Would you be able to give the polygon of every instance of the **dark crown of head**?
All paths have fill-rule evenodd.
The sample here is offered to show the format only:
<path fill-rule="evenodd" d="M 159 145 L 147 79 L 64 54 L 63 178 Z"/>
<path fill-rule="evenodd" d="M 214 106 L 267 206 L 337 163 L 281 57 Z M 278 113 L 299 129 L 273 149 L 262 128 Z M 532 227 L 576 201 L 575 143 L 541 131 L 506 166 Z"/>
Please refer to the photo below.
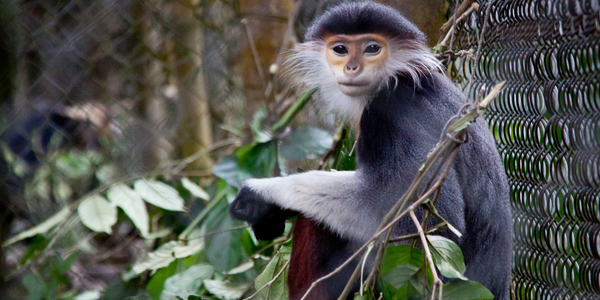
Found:
<path fill-rule="evenodd" d="M 373 2 L 356 2 L 352 3 L 345 3 L 332 8 L 327 11 L 315 20 L 311 27 L 307 31 L 305 37 L 305 41 L 311 41 L 323 38 L 327 33 L 338 34 L 351 34 L 380 33 L 385 34 L 393 38 L 406 39 L 413 39 L 419 42 L 425 42 L 426 37 L 417 27 L 392 8 L 384 5 Z"/>

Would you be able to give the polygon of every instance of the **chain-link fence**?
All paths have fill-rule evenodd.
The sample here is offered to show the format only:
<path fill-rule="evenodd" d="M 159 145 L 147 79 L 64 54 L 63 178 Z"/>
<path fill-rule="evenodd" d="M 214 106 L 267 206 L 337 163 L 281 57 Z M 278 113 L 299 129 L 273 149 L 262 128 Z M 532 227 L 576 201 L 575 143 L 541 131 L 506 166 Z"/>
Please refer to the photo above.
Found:
<path fill-rule="evenodd" d="M 479 10 L 462 23 L 456 40 L 460 50 L 477 49 L 481 32 L 484 38 L 476 61 L 460 59 L 456 65 L 459 78 L 473 97 L 482 86 L 492 87 L 494 83 L 507 80 L 506 87 L 489 111 L 487 117 L 494 133 L 504 162 L 511 186 L 515 236 L 513 280 L 513 299 L 600 299 L 600 2 L 596 0 L 491 0 L 481 1 Z"/>
<path fill-rule="evenodd" d="M 129 177 L 185 175 L 201 178 L 211 173 L 211 161 L 207 153 L 214 141 L 220 141 L 219 148 L 223 153 L 238 140 L 245 121 L 244 103 L 236 58 L 245 44 L 241 36 L 241 18 L 236 1 L 137 1 L 103 0 L 98 1 L 32 0 L 7 0 L 0 3 L 0 244 L 20 232 L 39 224 L 63 208 L 98 188 Z M 0 252 L 0 298 L 4 297 L 3 287 L 5 278 L 13 278 L 28 247 L 12 247 L 4 253 Z M 118 268 L 101 266 L 89 274 L 96 279 L 74 280 L 90 288 L 119 274 L 137 255 L 123 255 Z M 85 241 L 86 235 L 74 233 L 72 245 L 79 239 Z M 109 251 L 111 242 L 107 242 L 98 252 Z M 176 165 L 182 158 L 187 158 L 181 166 Z M 35 241 L 27 241 L 27 245 L 35 245 Z"/>
<path fill-rule="evenodd" d="M 2 75 L 0 104 L 2 108 L 0 131 L 4 158 L 19 178 L 4 173 L 0 175 L 0 183 L 22 184 L 24 178 L 39 176 L 39 166 L 57 158 L 53 153 L 75 148 L 93 150 L 105 162 L 116 162 L 113 166 L 119 174 L 136 174 L 160 169 L 167 162 L 197 153 L 217 140 L 231 136 L 227 130 L 216 128 L 214 124 L 228 124 L 232 131 L 239 130 L 245 124 L 240 80 L 233 75 L 231 59 L 239 54 L 239 17 L 234 2 L 221 1 L 206 8 L 193 1 L 59 1 L 3 1 L 0 5 L 1 54 Z M 196 170 L 206 169 L 211 163 L 207 156 L 198 155 L 194 164 Z M 73 174 L 60 174 L 67 181 Z M 56 195 L 45 195 L 41 198 L 57 198 Z M 44 204 L 42 211 L 53 211 Z"/>

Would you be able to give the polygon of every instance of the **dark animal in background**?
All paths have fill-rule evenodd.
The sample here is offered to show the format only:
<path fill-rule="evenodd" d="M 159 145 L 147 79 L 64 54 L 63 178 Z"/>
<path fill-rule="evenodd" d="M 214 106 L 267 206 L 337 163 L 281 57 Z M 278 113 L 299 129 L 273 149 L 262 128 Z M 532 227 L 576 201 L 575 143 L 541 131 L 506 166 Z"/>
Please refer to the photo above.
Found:
<path fill-rule="evenodd" d="M 437 143 L 446 122 L 457 113 L 465 102 L 464 94 L 440 71 L 440 64 L 426 47 L 424 34 L 392 8 L 371 2 L 342 4 L 328 11 L 318 18 L 306 33 L 306 41 L 296 47 L 295 53 L 290 57 L 292 77 L 304 84 L 317 87 L 316 97 L 321 104 L 345 117 L 359 132 L 357 147 L 358 167 L 356 171 L 331 172 L 314 171 L 283 177 L 245 180 L 236 200 L 231 204 L 230 211 L 235 218 L 250 222 L 258 237 L 272 237 L 280 234 L 285 215 L 294 210 L 300 214 L 293 231 L 294 242 L 289 270 L 288 282 L 291 299 L 300 299 L 312 282 L 334 270 L 374 234 L 382 218 L 406 190 L 429 152 Z M 436 207 L 441 215 L 464 234 L 461 238 L 443 232 L 462 248 L 466 264 L 466 276 L 483 284 L 500 300 L 508 299 L 512 256 L 512 224 L 507 179 L 486 120 L 480 119 L 468 128 L 468 142 L 460 147 L 453 166 L 441 191 Z M 357 262 L 350 266 L 322 284 L 310 294 L 310 299 L 337 299 Z M 400 235 L 417 232 L 409 218 L 399 221 L 393 234 Z"/>
<path fill-rule="evenodd" d="M 21 174 L 14 174 L 12 164 L 5 159 L 5 153 L 0 153 L 0 245 L 4 242 L 10 233 L 12 223 L 16 216 L 28 217 L 23 215 L 30 212 L 31 206 L 25 199 L 25 182 L 32 179 L 36 171 L 44 162 L 45 157 L 50 151 L 69 148 L 88 149 L 98 148 L 100 137 L 108 132 L 108 115 L 98 104 L 96 109 L 90 109 L 87 104 L 76 108 L 56 108 L 52 109 L 42 106 L 36 108 L 22 116 L 13 116 L 9 127 L 4 130 L 0 136 L 2 151 L 8 152 L 13 158 L 18 159 L 24 168 Z M 3 294 L 5 270 L 5 254 L 0 247 L 0 294 Z"/>

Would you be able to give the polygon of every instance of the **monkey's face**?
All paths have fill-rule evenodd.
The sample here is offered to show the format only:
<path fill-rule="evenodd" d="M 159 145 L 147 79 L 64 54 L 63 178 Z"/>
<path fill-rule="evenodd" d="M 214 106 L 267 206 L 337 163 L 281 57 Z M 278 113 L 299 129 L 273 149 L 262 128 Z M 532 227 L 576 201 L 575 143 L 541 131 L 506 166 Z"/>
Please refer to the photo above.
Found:
<path fill-rule="evenodd" d="M 389 44 L 384 36 L 377 34 L 361 34 L 359 35 L 331 35 L 325 39 L 326 45 L 326 58 L 340 90 L 345 94 L 349 96 L 361 96 L 374 92 L 381 83 L 380 71 L 387 61 L 389 54 Z"/>

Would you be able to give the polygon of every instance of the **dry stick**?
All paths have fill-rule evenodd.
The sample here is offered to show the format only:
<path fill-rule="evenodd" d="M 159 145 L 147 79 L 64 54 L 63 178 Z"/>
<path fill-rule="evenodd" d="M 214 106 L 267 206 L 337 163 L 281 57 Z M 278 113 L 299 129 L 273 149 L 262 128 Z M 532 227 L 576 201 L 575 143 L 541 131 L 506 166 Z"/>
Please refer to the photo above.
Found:
<path fill-rule="evenodd" d="M 455 34 L 458 22 L 457 17 L 456 19 L 456 14 L 453 14 L 453 22 L 450 35 L 451 36 L 450 43 L 448 49 L 452 51 L 455 39 L 456 34 Z M 459 4 L 459 0 L 455 0 L 455 6 L 457 10 L 459 7 L 458 2 Z M 470 9 L 472 7 L 471 5 Z"/>
<path fill-rule="evenodd" d="M 463 22 L 466 18 L 470 16 L 473 12 L 478 11 L 480 5 L 476 2 L 472 4 L 471 5 L 468 10 L 461 15 L 456 21 L 454 25 L 454 28 L 453 33 L 451 36 L 451 41 L 449 47 L 451 49 L 453 49 L 457 32 L 457 26 Z"/>
<path fill-rule="evenodd" d="M 468 10 L 461 14 L 460 17 L 455 20 L 455 24 L 453 24 L 450 28 L 448 32 L 443 39 L 439 43 L 439 45 L 446 45 L 446 44 L 449 38 L 451 41 L 449 47 L 450 51 L 451 50 L 454 43 L 454 39 L 456 30 L 456 26 L 466 19 L 469 15 L 480 8 L 478 3 L 472 3 Z"/>
<path fill-rule="evenodd" d="M 175 162 L 168 165 L 164 166 L 165 169 L 169 171 L 173 174 L 178 174 L 189 164 L 212 151 L 225 146 L 234 145 L 239 142 L 239 138 L 228 138 L 230 139 L 221 140 L 214 143 L 206 147 L 201 149 L 193 154 L 189 156 L 184 158 L 178 162 Z M 169 166 L 172 169 L 168 170 Z"/>
<path fill-rule="evenodd" d="M 431 254 L 429 251 L 428 243 L 424 233 L 421 227 L 421 225 L 413 211 L 415 210 L 409 210 L 409 214 L 415 225 L 420 236 L 424 251 L 423 251 L 426 257 L 432 271 L 433 279 L 432 297 L 430 298 L 433 300 L 435 297 L 435 291 L 437 285 L 439 289 L 442 289 L 442 283 L 437 274 L 432 258 Z"/>
<path fill-rule="evenodd" d="M 428 199 L 432 192 L 436 192 L 436 198 L 438 196 L 442 185 L 446 178 L 453 164 L 454 159 L 458 151 L 459 144 L 449 145 L 455 148 L 447 150 L 450 151 L 450 155 L 444 157 L 445 163 L 441 163 L 445 166 L 434 185 L 421 195 L 420 198 L 405 210 L 401 213 L 404 215 L 408 211 L 413 211 L 417 209 L 422 203 Z M 380 255 L 373 264 L 373 267 L 370 276 L 366 280 L 372 280 L 378 266 L 382 258 L 390 239 L 391 229 L 392 231 L 393 227 L 388 231 L 388 236 L 385 241 L 383 245 L 380 249 Z M 437 225 L 445 225 L 449 227 L 449 228 L 453 228 L 451 224 L 437 213 L 433 215 L 440 218 L 441 223 Z M 456 229 L 450 229 L 454 232 L 456 232 Z M 421 229 L 425 232 L 425 227 Z M 461 132 L 456 134 L 459 135 L 463 133 Z"/>
<path fill-rule="evenodd" d="M 465 0 L 455 11 L 455 12 L 447 22 L 443 24 L 441 28 L 440 29 L 440 41 L 438 41 L 438 44 L 441 44 L 442 37 L 445 37 L 454 23 L 456 18 L 464 13 L 475 1 L 476 0 Z"/>
<path fill-rule="evenodd" d="M 366 249 L 370 243 L 376 240 L 387 230 L 402 218 L 408 211 L 408 209 L 403 211 L 390 221 L 388 220 L 405 206 L 408 200 L 413 198 L 420 184 L 429 170 L 439 157 L 449 149 L 453 145 L 457 147 L 461 144 L 451 139 L 447 139 L 436 146 L 423 165 L 407 191 L 384 217 L 378 229 L 371 239 L 364 244 L 352 255 L 343 263 L 333 271 L 313 282 L 300 300 L 304 300 L 313 289 L 320 283 L 338 273 L 354 259 Z M 474 107 L 447 129 L 450 131 L 455 131 L 452 136 L 458 137 L 466 128 L 465 124 L 472 121 L 483 113 L 486 108 L 501 90 L 505 82 L 502 82 L 494 87 L 494 88 L 481 103 Z M 419 199 L 410 206 L 417 206 L 423 203 L 431 193 L 437 189 L 439 181 Z"/>
<path fill-rule="evenodd" d="M 370 240 L 358 250 L 355 253 L 351 258 L 354 258 L 358 253 L 363 251 L 369 243 L 379 238 L 384 232 L 388 231 L 386 240 L 388 240 L 391 234 L 392 226 L 402 218 L 407 212 L 407 210 L 402 210 L 404 206 L 411 199 L 413 198 L 414 189 L 409 188 L 409 190 L 401 197 L 390 211 L 384 217 L 374 237 Z M 429 166 L 425 172 L 420 172 L 413 182 L 413 184 L 420 185 L 424 177 L 432 163 L 428 163 Z M 384 249 L 378 248 L 377 260 L 374 264 L 368 279 L 372 279 L 371 275 L 375 270 L 377 265 L 377 261 L 382 258 Z M 353 281 L 348 281 L 348 282 L 343 292 L 338 299 L 344 299 L 350 289 L 349 286 L 353 285 Z M 306 296 L 318 282 L 319 282 L 327 278 L 325 276 L 314 282 L 304 295 Z M 438 154 L 435 155 L 433 161 L 436 161 L 441 151 L 433 151 Z M 427 199 L 423 198 L 416 201 L 421 203 Z M 396 217 L 388 223 L 389 219 L 396 214 Z M 342 265 L 346 265 L 351 261 L 349 259 Z M 356 273 L 360 266 L 357 266 L 354 272 Z M 334 270 L 334 272 L 338 272 L 342 268 Z M 332 275 L 333 272 L 327 275 L 328 276 Z M 431 193 L 425 193 L 428 195 Z"/>
<path fill-rule="evenodd" d="M 284 54 L 287 50 L 289 44 L 297 44 L 297 39 L 294 33 L 294 25 L 297 18 L 301 9 L 302 5 L 304 1 L 300 0 L 295 3 L 293 8 L 288 17 L 286 30 L 279 50 L 275 59 L 276 71 L 273 75 L 272 81 L 277 83 L 277 76 L 281 69 Z M 274 87 L 271 92 L 273 100 L 273 103 L 275 103 L 274 107 L 281 107 L 286 97 L 282 97 L 282 101 L 278 101 L 276 96 L 278 92 L 278 85 L 274 83 Z M 286 91 L 290 87 L 285 87 L 287 88 L 282 91 Z"/>
<path fill-rule="evenodd" d="M 446 168 L 438 178 L 438 181 L 445 181 L 448 171 L 448 166 L 452 164 L 455 156 L 457 152 L 458 147 L 451 152 L 447 153 L 438 167 L 434 174 L 439 174 L 441 168 L 446 164 Z M 458 236 L 461 237 L 462 235 L 448 222 L 438 214 L 432 211 L 435 217 L 441 221 L 446 223 L 449 229 Z M 430 214 L 429 210 L 424 210 L 423 216 L 422 227 L 423 231 L 427 231 L 427 222 Z M 436 191 L 436 193 L 431 202 L 431 205 L 435 207 L 441 191 L 441 185 Z M 435 178 L 432 176 L 431 180 L 427 184 L 425 190 L 429 189 Z"/>
<path fill-rule="evenodd" d="M 412 199 L 416 198 L 417 191 L 422 182 L 429 171 L 438 160 L 454 143 L 450 138 L 440 143 L 429 156 L 419 171 L 417 175 L 405 193 L 384 217 L 381 222 L 376 235 L 371 241 L 377 239 L 381 234 L 387 230 L 390 230 L 384 242 L 384 246 L 388 244 L 386 242 L 391 236 L 392 225 L 398 221 L 407 213 L 407 210 L 403 210 L 405 205 Z M 379 260 L 383 257 L 384 248 L 379 248 L 377 258 L 373 265 L 371 272 L 368 278 L 372 279 L 372 275 L 376 268 Z M 422 197 L 415 201 L 419 205 L 424 202 L 431 193 L 438 187 L 437 183 L 433 188 L 424 193 Z M 349 281 L 346 286 L 345 291 L 349 289 L 348 288 L 353 282 Z M 357 252 L 364 250 L 365 246 L 364 244 Z M 394 220 L 388 223 L 389 219 L 393 217 L 395 216 Z M 343 293 L 339 299 L 341 299 L 344 295 Z M 311 290 L 310 288 L 305 295 Z M 385 229 L 381 229 L 383 225 Z M 459 133 L 455 133 L 456 136 Z"/>
<path fill-rule="evenodd" d="M 390 239 L 389 243 L 395 243 L 408 240 L 414 239 L 419 237 L 418 233 L 412 233 L 414 234 L 409 234 L 397 237 Z M 447 226 L 447 222 L 440 222 L 427 230 L 426 233 L 427 235 L 430 234 L 437 232 L 440 228 Z"/>
<path fill-rule="evenodd" d="M 309 288 L 301 299 L 305 299 L 315 286 L 325 280 L 331 277 L 342 270 L 346 266 L 364 250 L 368 247 L 370 243 L 376 240 L 391 227 L 409 212 L 406 210 L 398 216 L 392 220 L 375 233 L 371 239 L 364 244 L 351 256 L 335 270 L 313 282 Z M 429 191 L 425 197 L 419 199 L 414 203 L 419 205 L 423 203 L 427 198 L 426 196 L 430 195 L 433 190 Z"/>
<path fill-rule="evenodd" d="M 403 217 L 411 210 L 415 210 L 420 205 L 427 200 L 429 196 L 441 186 L 442 182 L 437 182 L 434 186 L 427 191 L 411 205 L 406 209 L 397 214 L 395 218 L 388 223 L 381 222 L 383 227 L 377 231 L 373 238 L 366 243 L 358 250 L 343 264 L 338 268 L 329 274 L 320 278 L 319 280 L 315 281 L 307 291 L 302 299 L 307 296 L 314 286 L 324 280 L 330 277 L 339 271 L 348 264 L 372 242 L 376 240 L 385 232 L 389 230 Z M 403 202 L 404 204 L 408 202 L 407 193 L 398 201 L 398 203 Z M 354 282 L 349 281 L 344 291 Z M 337 299 L 343 299 L 348 294 L 343 294 Z M 376 268 L 377 264 L 375 262 L 372 271 Z M 447 146 L 452 146 L 452 143 L 447 143 Z M 422 172 L 423 177 L 428 172 Z M 436 161 L 430 162 L 428 159 L 429 165 Z M 448 164 L 448 169 L 450 168 L 451 164 Z M 378 256 L 383 255 L 382 251 Z M 389 215 L 394 211 L 390 211 Z M 358 265 L 356 269 L 360 269 Z M 445 149 L 447 147 L 440 147 Z M 419 180 L 418 184 L 420 184 Z"/>
<path fill-rule="evenodd" d="M 242 19 L 241 23 L 245 26 L 244 27 L 250 46 L 254 61 L 258 72 L 259 78 L 261 82 L 263 92 L 267 90 L 267 86 L 265 77 L 260 60 L 253 37 L 252 33 L 249 26 L 248 21 L 247 19 Z"/>
<path fill-rule="evenodd" d="M 292 10 L 289 15 L 285 34 L 280 48 L 278 54 L 276 58 L 276 62 L 278 65 L 281 64 L 281 59 L 282 61 L 283 54 L 286 50 L 287 46 L 290 41 L 296 44 L 296 38 L 294 34 L 294 25 L 297 18 L 301 9 L 302 5 L 304 1 L 296 1 Z"/>

